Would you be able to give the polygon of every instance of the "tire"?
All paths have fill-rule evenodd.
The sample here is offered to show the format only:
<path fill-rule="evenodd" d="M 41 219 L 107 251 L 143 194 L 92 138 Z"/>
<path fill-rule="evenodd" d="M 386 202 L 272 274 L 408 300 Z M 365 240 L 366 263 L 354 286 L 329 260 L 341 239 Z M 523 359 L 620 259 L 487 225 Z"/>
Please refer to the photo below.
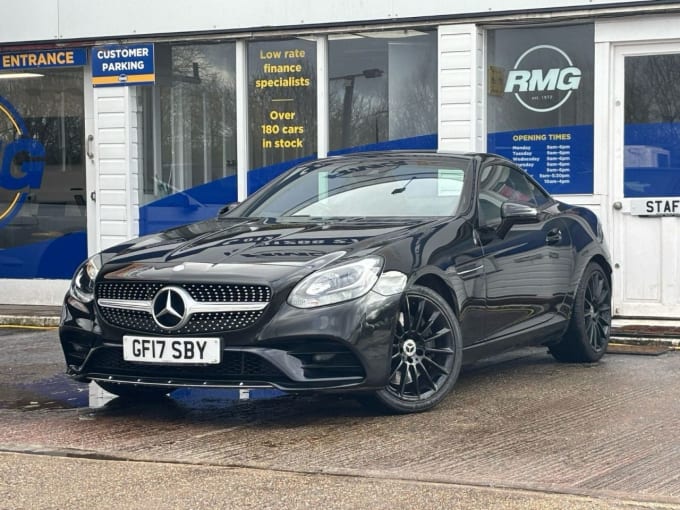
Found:
<path fill-rule="evenodd" d="M 126 400 L 133 400 L 148 401 L 159 400 L 165 397 L 174 388 L 154 387 L 138 386 L 130 384 L 121 384 L 101 381 L 97 381 L 96 384 L 106 391 Z"/>
<path fill-rule="evenodd" d="M 415 286 L 406 291 L 402 301 L 395 329 L 391 354 L 390 377 L 386 387 L 374 393 L 368 400 L 364 397 L 363 402 L 375 404 L 383 411 L 398 414 L 416 413 L 430 409 L 439 403 L 452 389 L 460 372 L 462 357 L 462 343 L 460 327 L 457 318 L 446 301 L 437 293 L 426 287 Z"/>
<path fill-rule="evenodd" d="M 605 354 L 609 340 L 611 327 L 611 286 L 607 275 L 601 266 L 592 261 L 585 269 L 574 300 L 570 322 L 566 332 L 561 341 L 555 345 L 549 347 L 549 351 L 555 359 L 561 362 L 581 363 L 596 362 Z"/>

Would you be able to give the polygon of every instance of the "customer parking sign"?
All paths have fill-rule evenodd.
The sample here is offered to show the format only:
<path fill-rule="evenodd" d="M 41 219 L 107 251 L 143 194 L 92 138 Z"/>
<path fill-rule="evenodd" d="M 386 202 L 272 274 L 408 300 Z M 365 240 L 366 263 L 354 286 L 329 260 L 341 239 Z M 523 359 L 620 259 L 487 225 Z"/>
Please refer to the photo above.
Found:
<path fill-rule="evenodd" d="M 123 45 L 111 45 L 92 48 L 92 86 L 120 86 L 154 84 L 155 80 L 154 61 L 154 46 L 152 42 L 147 44 Z"/>

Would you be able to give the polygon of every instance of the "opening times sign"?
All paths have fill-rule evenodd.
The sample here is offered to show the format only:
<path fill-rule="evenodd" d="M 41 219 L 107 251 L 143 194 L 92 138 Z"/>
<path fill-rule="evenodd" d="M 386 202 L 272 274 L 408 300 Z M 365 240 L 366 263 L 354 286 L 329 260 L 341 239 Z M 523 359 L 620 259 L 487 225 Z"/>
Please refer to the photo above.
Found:
<path fill-rule="evenodd" d="M 592 125 L 586 125 L 503 132 L 489 134 L 489 146 L 494 148 L 491 152 L 497 153 L 509 158 L 529 173 L 548 190 L 554 193 L 575 194 L 592 192 L 593 134 Z"/>

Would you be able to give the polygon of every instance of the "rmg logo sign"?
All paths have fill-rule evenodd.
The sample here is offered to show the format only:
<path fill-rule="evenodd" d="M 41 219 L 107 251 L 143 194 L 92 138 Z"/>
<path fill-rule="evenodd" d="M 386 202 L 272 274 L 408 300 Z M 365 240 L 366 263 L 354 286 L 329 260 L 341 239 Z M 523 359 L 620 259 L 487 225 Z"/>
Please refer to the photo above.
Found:
<path fill-rule="evenodd" d="M 527 109 L 537 112 L 548 112 L 556 109 L 563 105 L 580 85 L 582 74 L 581 70 L 575 66 L 570 58 L 563 50 L 551 45 L 538 45 L 527 50 L 516 61 L 513 70 L 509 71 L 504 90 L 505 93 L 513 93 L 518 101 Z M 558 63 L 563 63 L 566 65 L 551 68 L 546 70 L 537 64 L 547 61 Z"/>

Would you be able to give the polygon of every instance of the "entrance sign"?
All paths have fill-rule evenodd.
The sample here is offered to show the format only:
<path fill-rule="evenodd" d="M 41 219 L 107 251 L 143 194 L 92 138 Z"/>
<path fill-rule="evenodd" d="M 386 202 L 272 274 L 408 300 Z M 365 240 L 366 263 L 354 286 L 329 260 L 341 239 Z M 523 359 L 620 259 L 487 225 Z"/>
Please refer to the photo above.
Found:
<path fill-rule="evenodd" d="M 154 46 L 152 42 L 146 44 L 124 45 L 111 45 L 92 48 L 92 86 L 122 86 L 155 84 L 154 57 Z"/>
<path fill-rule="evenodd" d="M 80 66 L 85 65 L 87 61 L 87 54 L 85 48 L 71 48 L 69 49 L 60 49 L 18 52 L 0 54 L 0 71 L 10 71 L 33 70 L 41 68 Z"/>

